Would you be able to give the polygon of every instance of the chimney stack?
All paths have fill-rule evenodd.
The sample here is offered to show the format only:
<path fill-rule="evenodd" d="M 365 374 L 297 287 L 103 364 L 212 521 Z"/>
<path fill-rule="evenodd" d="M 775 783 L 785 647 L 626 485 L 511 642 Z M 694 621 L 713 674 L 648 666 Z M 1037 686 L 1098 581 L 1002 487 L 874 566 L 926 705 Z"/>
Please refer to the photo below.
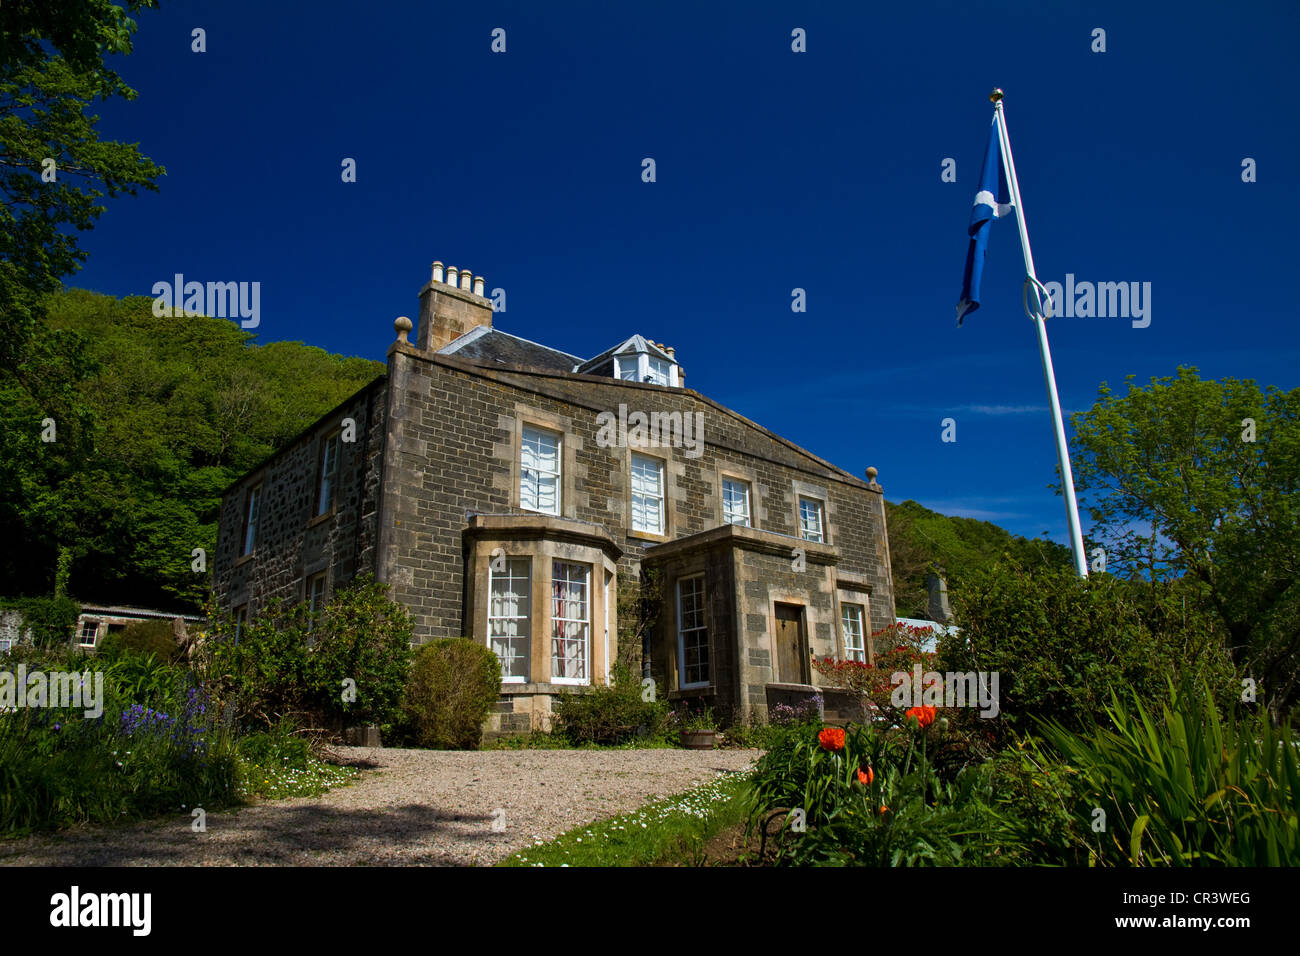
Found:
<path fill-rule="evenodd" d="M 482 296 L 485 278 L 454 266 L 444 266 L 440 260 L 432 264 L 432 278 L 419 293 L 420 307 L 416 344 L 421 350 L 437 351 L 478 326 L 492 327 L 492 306 L 490 301 Z"/>
<path fill-rule="evenodd" d="M 928 612 L 931 620 L 941 624 L 947 625 L 952 623 L 953 617 L 949 602 L 946 581 L 942 576 L 931 572 L 927 577 L 927 589 L 929 593 Z"/>

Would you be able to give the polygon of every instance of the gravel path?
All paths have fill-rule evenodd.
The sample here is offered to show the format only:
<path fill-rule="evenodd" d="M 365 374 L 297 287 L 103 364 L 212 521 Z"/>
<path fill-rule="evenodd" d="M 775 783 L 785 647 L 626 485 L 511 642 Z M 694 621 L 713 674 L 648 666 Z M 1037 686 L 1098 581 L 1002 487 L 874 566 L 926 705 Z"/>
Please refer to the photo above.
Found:
<path fill-rule="evenodd" d="M 754 750 L 532 751 L 450 752 L 340 747 L 336 752 L 346 761 L 373 765 L 358 782 L 315 798 L 292 798 L 207 816 L 207 833 L 193 833 L 190 814 L 120 827 L 99 827 L 0 843 L 0 865 L 489 865 L 541 838 L 547 840 L 572 827 L 626 811 L 716 777 L 719 771 L 744 769 L 761 754 Z M 494 809 L 504 810 L 505 831 L 492 830 Z"/>

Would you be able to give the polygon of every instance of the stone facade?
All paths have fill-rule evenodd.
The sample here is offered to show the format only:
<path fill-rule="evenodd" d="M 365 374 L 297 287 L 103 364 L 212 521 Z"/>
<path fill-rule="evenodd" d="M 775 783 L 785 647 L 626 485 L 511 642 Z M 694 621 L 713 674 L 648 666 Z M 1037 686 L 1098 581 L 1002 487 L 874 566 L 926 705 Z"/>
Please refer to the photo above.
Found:
<path fill-rule="evenodd" d="M 399 319 L 399 338 L 389 350 L 387 372 L 226 492 L 213 575 L 217 605 L 253 614 L 270 599 L 305 600 L 323 573 L 326 594 L 361 571 L 373 572 L 412 613 L 417 641 L 462 635 L 487 644 L 494 559 L 528 582 L 517 590 L 529 596 L 516 665 L 525 674 L 502 684 L 502 699 L 487 729 L 493 733 L 547 727 L 554 697 L 604 683 L 617 648 L 617 579 L 656 567 L 664 574 L 666 606 L 651 642 L 651 672 L 668 697 L 701 696 L 733 716 L 765 711 L 769 683 L 815 684 L 804 659 L 799 673 L 782 673 L 772 641 L 778 604 L 788 631 L 795 611 L 806 634 L 804 654 L 842 656 L 841 605 L 848 601 L 862 607 L 866 632 L 886 627 L 895 618 L 881 487 L 846 473 L 692 390 L 564 370 L 571 357 L 497 332 L 459 353 L 456 346 L 490 330 L 491 310 L 486 298 L 433 281 L 422 290 L 418 345 L 405 341 L 410 322 Z M 678 658 L 677 580 L 703 573 L 710 669 L 706 686 L 683 689 Z M 553 588 L 569 587 L 588 627 L 582 680 L 555 681 L 552 619 L 560 606 Z M 622 412 L 660 413 L 703 424 L 702 441 L 627 445 L 609 441 L 608 421 Z M 524 429 L 539 430 L 557 442 L 554 514 L 540 514 L 524 506 Z M 642 468 L 661 466 L 662 526 L 656 531 L 634 529 L 633 512 L 647 498 L 633 488 L 632 455 Z M 356 428 L 352 441 L 340 443 L 331 508 L 316 515 L 326 445 L 347 420 Z M 746 483 L 751 528 L 724 522 L 723 479 Z M 800 538 L 800 497 L 819 504 L 824 544 Z M 254 545 L 246 547 L 249 495 L 260 487 Z M 574 567 L 586 568 L 584 583 L 555 583 Z M 675 358 L 674 351 L 655 345 L 654 356 Z"/>

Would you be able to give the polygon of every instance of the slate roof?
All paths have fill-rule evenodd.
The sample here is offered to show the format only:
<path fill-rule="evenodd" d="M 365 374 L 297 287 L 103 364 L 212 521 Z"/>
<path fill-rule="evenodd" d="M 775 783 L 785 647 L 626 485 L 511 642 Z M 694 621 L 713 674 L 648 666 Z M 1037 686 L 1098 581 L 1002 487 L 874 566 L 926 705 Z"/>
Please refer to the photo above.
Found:
<path fill-rule="evenodd" d="M 583 359 L 487 326 L 479 326 L 440 349 L 437 354 L 451 355 L 491 367 L 495 365 L 518 366 L 556 372 L 572 372 Z"/>

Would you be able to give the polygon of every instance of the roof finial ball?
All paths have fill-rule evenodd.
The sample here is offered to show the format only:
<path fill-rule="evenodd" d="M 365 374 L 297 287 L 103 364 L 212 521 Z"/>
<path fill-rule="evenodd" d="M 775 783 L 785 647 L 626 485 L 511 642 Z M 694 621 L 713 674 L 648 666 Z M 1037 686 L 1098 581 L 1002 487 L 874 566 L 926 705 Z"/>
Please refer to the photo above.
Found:
<path fill-rule="evenodd" d="M 394 329 L 397 333 L 397 341 L 400 343 L 408 343 L 408 334 L 413 328 L 413 323 L 407 316 L 398 316 L 394 322 Z"/>
<path fill-rule="evenodd" d="M 867 478 L 870 483 L 875 483 L 875 480 L 878 474 L 878 470 L 873 466 L 869 466 L 865 473 Z"/>
<path fill-rule="evenodd" d="M 990 94 L 989 98 L 991 103 L 997 104 L 1004 96 L 1003 90 L 999 88 L 994 88 Z"/>

